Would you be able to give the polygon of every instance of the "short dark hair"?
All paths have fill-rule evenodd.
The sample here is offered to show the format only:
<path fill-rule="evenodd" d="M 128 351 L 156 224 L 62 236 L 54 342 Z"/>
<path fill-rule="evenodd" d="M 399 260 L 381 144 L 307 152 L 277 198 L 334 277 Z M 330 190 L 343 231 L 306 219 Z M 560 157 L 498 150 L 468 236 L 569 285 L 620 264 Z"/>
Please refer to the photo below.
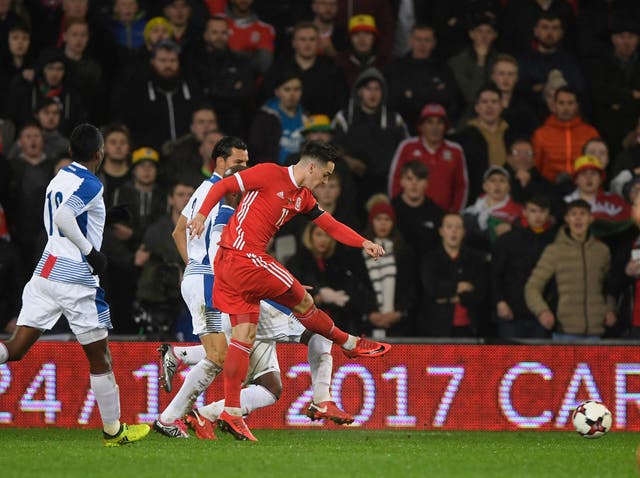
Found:
<path fill-rule="evenodd" d="M 586 142 L 584 144 L 581 150 L 581 152 L 584 156 L 586 154 L 586 150 L 589 144 L 594 143 L 600 143 L 604 144 L 607 148 L 608 151 L 609 149 L 607 142 L 601 137 L 596 136 L 590 139 Z"/>
<path fill-rule="evenodd" d="M 475 99 L 475 104 L 479 103 L 480 97 L 481 95 L 486 92 L 492 92 L 498 95 L 499 98 L 502 98 L 502 91 L 493 83 L 491 82 L 484 85 L 477 91 Z"/>
<path fill-rule="evenodd" d="M 173 181 L 170 185 L 168 192 L 168 196 L 170 197 L 174 195 L 175 191 L 178 186 L 185 186 L 191 188 L 195 190 L 196 186 L 190 179 L 185 176 L 180 176 Z"/>
<path fill-rule="evenodd" d="M 72 159 L 81 163 L 93 160 L 95 155 L 104 145 L 104 140 L 102 135 L 96 127 L 87 123 L 83 123 L 74 128 L 69 139 L 70 143 L 69 149 Z"/>
<path fill-rule="evenodd" d="M 131 146 L 131 136 L 129 128 L 123 123 L 117 122 L 113 122 L 103 127 L 102 130 L 103 137 L 105 140 L 112 134 L 117 133 L 121 133 L 125 135 L 130 146 Z"/>
<path fill-rule="evenodd" d="M 196 113 L 200 111 L 206 110 L 212 112 L 217 116 L 215 109 L 212 104 L 211 104 L 207 102 L 203 102 L 199 103 L 193 108 L 191 116 L 191 122 L 193 123 L 195 116 Z"/>
<path fill-rule="evenodd" d="M 508 151 L 511 151 L 515 145 L 521 143 L 525 143 L 531 146 L 533 146 L 532 140 L 529 137 L 525 136 L 518 136 L 509 143 L 508 147 Z"/>
<path fill-rule="evenodd" d="M 221 157 L 225 160 L 231 156 L 232 152 L 232 148 L 243 150 L 248 150 L 246 143 L 241 139 L 237 137 L 233 136 L 225 136 L 217 142 L 212 152 L 212 158 L 214 161 L 219 157 Z"/>
<path fill-rule="evenodd" d="M 536 27 L 538 25 L 540 21 L 544 20 L 545 21 L 556 21 L 556 20 L 560 21 L 561 25 L 564 31 L 564 23 L 562 17 L 560 16 L 556 13 L 552 11 L 547 11 L 540 14 L 535 23 Z"/>
<path fill-rule="evenodd" d="M 423 31 L 427 30 L 431 31 L 436 37 L 436 32 L 435 27 L 429 24 L 423 23 L 415 23 L 411 28 L 411 33 L 413 33 L 416 31 Z"/>
<path fill-rule="evenodd" d="M 296 33 L 301 30 L 306 29 L 312 29 L 316 31 L 319 35 L 319 30 L 316 24 L 311 21 L 300 21 L 293 26 L 292 36 L 295 36 Z"/>
<path fill-rule="evenodd" d="M 303 147 L 300 153 L 300 158 L 310 157 L 322 163 L 334 162 L 335 163 L 339 156 L 337 148 L 330 143 L 319 141 L 308 141 Z"/>
<path fill-rule="evenodd" d="M 529 198 L 525 201 L 525 205 L 528 204 L 532 204 L 546 210 L 551 210 L 551 201 L 549 197 L 544 195 L 536 195 Z"/>
<path fill-rule="evenodd" d="M 8 33 L 14 32 L 15 31 L 19 31 L 27 34 L 31 36 L 31 30 L 27 24 L 27 23 L 20 19 L 10 25 L 8 29 Z"/>
<path fill-rule="evenodd" d="M 403 165 L 401 169 L 401 177 L 407 174 L 410 172 L 418 178 L 421 179 L 428 179 L 429 173 L 428 167 L 422 162 L 418 160 L 411 160 Z"/>
<path fill-rule="evenodd" d="M 181 52 L 181 49 L 179 45 L 173 41 L 168 39 L 160 41 L 154 45 L 151 54 L 151 59 L 154 59 L 156 55 L 159 50 L 171 51 L 175 53 L 179 56 Z"/>
<path fill-rule="evenodd" d="M 577 102 L 579 102 L 579 100 L 577 92 L 572 88 L 568 86 L 563 86 L 559 88 L 555 91 L 554 97 L 554 101 L 557 101 L 558 97 L 560 93 L 566 93 L 571 94 L 575 97 Z"/>
<path fill-rule="evenodd" d="M 564 215 L 569 214 L 570 210 L 578 208 L 583 209 L 584 209 L 588 212 L 591 213 L 591 206 L 586 200 L 582 199 L 575 199 L 566 204 Z"/>

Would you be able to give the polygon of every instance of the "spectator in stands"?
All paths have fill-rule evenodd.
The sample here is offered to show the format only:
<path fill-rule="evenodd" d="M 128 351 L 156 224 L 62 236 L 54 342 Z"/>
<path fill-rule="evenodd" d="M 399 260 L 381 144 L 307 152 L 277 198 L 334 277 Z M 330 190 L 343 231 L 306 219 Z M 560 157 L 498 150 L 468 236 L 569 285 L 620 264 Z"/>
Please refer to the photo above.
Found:
<path fill-rule="evenodd" d="M 28 81 L 32 81 L 34 76 L 34 71 L 33 50 L 31 42 L 31 34 L 27 25 L 19 21 L 8 27 L 7 44 L 7 52 L 0 52 L 0 117 L 6 117 L 9 91 L 9 87 L 14 77 L 21 76 Z"/>
<path fill-rule="evenodd" d="M 173 40 L 184 50 L 191 48 L 200 43 L 202 35 L 202 31 L 198 29 L 192 19 L 192 11 L 190 3 L 186 0 L 165 0 L 163 12 L 165 17 L 170 23 L 173 34 Z"/>
<path fill-rule="evenodd" d="M 554 195 L 554 190 L 552 184 L 540 174 L 539 170 L 535 166 L 535 160 L 533 146 L 531 142 L 527 139 L 520 138 L 513 141 L 508 151 L 506 162 L 504 166 L 510 176 L 510 194 L 514 201 L 523 205 L 531 198 L 536 197 L 545 196 L 552 200 Z"/>
<path fill-rule="evenodd" d="M 483 176 L 483 190 L 485 194 L 478 198 L 473 205 L 466 208 L 463 213 L 468 244 L 478 248 L 489 251 L 497 238 L 511 229 L 511 224 L 521 216 L 522 206 L 514 201 L 510 195 L 510 176 L 505 167 L 494 165 L 486 170 Z"/>
<path fill-rule="evenodd" d="M 421 112 L 418 124 L 419 136 L 410 138 L 401 143 L 396 150 L 389 172 L 388 183 L 389 196 L 395 198 L 401 191 L 400 181 L 402 168 L 407 163 L 413 160 L 419 160 L 426 165 L 430 173 L 430 185 L 424 193 L 446 212 L 460 212 L 466 204 L 468 192 L 468 179 L 464 152 L 459 144 L 444 139 L 444 134 L 450 124 L 445 110 L 441 105 L 432 103 L 424 106 Z"/>
<path fill-rule="evenodd" d="M 482 306 L 486 300 L 488 276 L 488 271 L 484 255 L 466 246 L 464 242 L 465 231 L 462 217 L 455 213 L 445 213 L 439 231 L 441 239 L 439 246 L 435 249 L 428 251 L 421 262 L 421 272 L 423 292 L 423 304 L 416 329 L 416 335 L 435 337 L 474 337 L 482 327 Z"/>
<path fill-rule="evenodd" d="M 534 97 L 538 97 L 542 91 L 550 71 L 556 69 L 561 71 L 569 86 L 581 96 L 585 105 L 586 83 L 577 59 L 574 55 L 563 48 L 562 43 L 564 32 L 561 18 L 557 14 L 545 13 L 539 17 L 534 28 L 535 46 L 525 53 L 520 59 L 520 79 L 525 89 Z"/>
<path fill-rule="evenodd" d="M 509 126 L 502 118 L 501 92 L 495 85 L 489 84 L 481 88 L 476 96 L 475 107 L 476 117 L 468 121 L 466 126 L 455 136 L 456 140 L 463 148 L 467 162 L 467 169 L 469 176 L 469 201 L 475 200 L 481 192 L 482 184 L 480 179 L 489 166 L 495 165 L 502 166 L 506 162 L 507 148 L 513 138 Z"/>
<path fill-rule="evenodd" d="M 585 143 L 582 150 L 582 154 L 595 157 L 600 161 L 603 170 L 607 171 L 610 165 L 610 158 L 609 149 L 607 144 L 601 137 L 597 137 L 591 139 Z"/>
<path fill-rule="evenodd" d="M 500 50 L 517 56 L 529 50 L 534 39 L 534 28 L 541 17 L 546 16 L 559 19 L 563 33 L 564 46 L 571 52 L 575 46 L 575 16 L 572 6 L 565 0 L 523 0 L 521 1 L 510 1 L 502 14 Z"/>
<path fill-rule="evenodd" d="M 201 160 L 201 170 L 196 174 L 186 175 L 183 179 L 190 184 L 194 185 L 195 187 L 199 186 L 202 181 L 209 178 L 213 175 L 215 168 L 215 163 L 212 158 L 212 153 L 216 145 L 225 135 L 224 133 L 216 129 L 217 130 L 211 130 L 205 133 L 203 140 L 200 145 L 198 150 Z"/>
<path fill-rule="evenodd" d="M 275 32 L 272 26 L 259 20 L 257 16 L 252 12 L 252 6 L 253 0 L 229 0 L 227 7 L 227 16 L 231 33 L 229 40 L 229 48 L 248 57 L 252 67 L 256 73 L 262 74 L 268 70 L 273 60 Z"/>
<path fill-rule="evenodd" d="M 585 155 L 577 158 L 573 166 L 573 176 L 576 188 L 572 193 L 564 197 L 566 204 L 581 198 L 589 204 L 592 218 L 591 232 L 595 237 L 603 239 L 616 235 L 629 228 L 632 224 L 630 217 L 630 208 L 623 198 L 617 194 L 604 191 L 601 187 L 605 176 L 605 172 L 599 159 L 595 157 Z"/>
<path fill-rule="evenodd" d="M 589 232 L 589 227 L 592 220 L 589 203 L 579 198 L 569 203 L 564 217 L 566 226 L 562 227 L 553 243 L 545 249 L 525 286 L 525 298 L 528 309 L 534 314 L 545 329 L 553 331 L 553 340 L 597 339 L 605 333 L 605 327 L 612 327 L 616 322 L 615 299 L 606 293 L 605 284 L 611 265 L 609 249 Z M 546 286 L 552 278 L 555 278 L 558 294 L 558 306 L 555 313 L 543 295 Z"/>
<path fill-rule="evenodd" d="M 191 117 L 190 132 L 173 141 L 163 144 L 161 161 L 159 165 L 161 178 L 164 184 L 171 184 L 178 178 L 185 179 L 186 174 L 192 177 L 199 176 L 203 164 L 200 152 L 200 147 L 207 133 L 218 129 L 217 115 L 211 106 L 205 104 L 195 107 Z"/>
<path fill-rule="evenodd" d="M 106 100 L 106 87 L 103 77 L 103 71 L 100 64 L 85 54 L 90 35 L 88 22 L 81 20 L 73 20 L 68 23 L 63 35 L 64 41 L 64 50 L 66 69 L 66 76 L 71 84 L 82 96 L 83 103 L 88 110 L 88 117 L 93 123 L 101 124 L 105 121 L 107 105 Z"/>
<path fill-rule="evenodd" d="M 281 71 L 294 71 L 298 73 L 301 79 L 303 92 L 301 102 L 305 109 L 315 113 L 333 116 L 344 103 L 346 98 L 346 86 L 342 73 L 328 56 L 318 55 L 319 31 L 313 22 L 300 22 L 293 27 L 293 55 L 284 55 L 275 62 L 265 76 L 264 87 L 267 92 L 273 91 L 276 79 Z"/>
<path fill-rule="evenodd" d="M 502 92 L 501 101 L 503 109 L 502 114 L 502 118 L 506 121 L 514 135 L 528 137 L 532 134 L 535 128 L 540 124 L 534 109 L 530 105 L 528 100 L 523 92 L 517 88 L 519 76 L 518 72 L 519 68 L 517 61 L 513 56 L 506 54 L 498 54 L 495 58 L 491 73 L 491 80 L 498 88 Z"/>
<path fill-rule="evenodd" d="M 150 75 L 136 79 L 130 85 L 122 85 L 115 94 L 113 105 L 114 117 L 125 123 L 130 129 L 134 145 L 146 145 L 158 149 L 167 141 L 173 141 L 185 134 L 195 105 L 200 103 L 200 92 L 189 79 L 180 71 L 179 47 L 171 41 L 161 41 L 156 45 L 152 54 Z"/>
<path fill-rule="evenodd" d="M 640 236 L 637 236 L 630 244 L 615 251 L 612 269 L 612 290 L 620 295 L 620 321 L 628 330 L 628 337 L 634 339 L 640 339 L 640 249 Z M 640 195 L 636 194 L 633 200 L 632 216 L 637 228 L 640 223 Z M 636 178 L 635 182 L 640 183 Z"/>
<path fill-rule="evenodd" d="M 21 128 L 18 141 L 22 153 L 9 163 L 11 169 L 10 202 L 7 206 L 13 211 L 12 218 L 15 234 L 14 236 L 21 253 L 21 258 L 27 270 L 33 270 L 36 264 L 41 251 L 38 240 L 40 232 L 44 230 L 42 221 L 46 188 L 52 176 L 54 164 L 52 158 L 48 158 L 44 152 L 44 141 L 41 128 L 35 123 L 31 122 L 26 124 Z"/>
<path fill-rule="evenodd" d="M 363 255 L 369 278 L 376 296 L 377 310 L 370 312 L 368 316 L 370 334 L 376 337 L 393 336 L 410 336 L 414 328 L 414 309 L 418 294 L 417 288 L 418 276 L 414 253 L 407 245 L 396 227 L 396 214 L 386 195 L 378 194 L 368 200 L 369 219 L 363 236 L 381 246 L 385 249 L 385 255 L 377 260 Z"/>
<path fill-rule="evenodd" d="M 438 231 L 444 212 L 440 207 L 425 194 L 429 187 L 429 171 L 426 165 L 418 160 L 412 160 L 405 163 L 400 170 L 400 184 L 401 192 L 391 202 L 397 217 L 397 227 L 402 236 L 416 254 L 420 257 L 439 243 Z"/>
<path fill-rule="evenodd" d="M 0 39 L 2 40 L 2 44 L 0 47 L 0 56 L 4 56 L 7 52 L 7 46 L 5 42 L 11 28 L 15 25 L 23 22 L 19 15 L 12 9 L 12 4 L 11 0 L 5 0 L 0 3 Z"/>
<path fill-rule="evenodd" d="M 553 183 L 559 183 L 566 180 L 572 172 L 573 161 L 578 157 L 583 146 L 589 139 L 600 136 L 596 129 L 583 121 L 579 114 L 579 104 L 577 95 L 571 88 L 563 87 L 557 90 L 555 94 L 555 113 L 548 117 L 544 124 L 536 130 L 532 138 L 536 161 L 536 166 L 543 176 Z"/>
<path fill-rule="evenodd" d="M 619 152 L 622 140 L 627 131 L 633 128 L 640 112 L 640 61 L 638 55 L 638 50 L 640 27 L 633 18 L 615 16 L 612 22 L 610 38 L 613 48 L 604 55 L 595 58 L 590 63 L 589 70 L 591 89 L 594 105 L 594 122 L 612 148 L 615 155 Z"/>
<path fill-rule="evenodd" d="M 617 155 L 610 168 L 612 180 L 610 186 L 611 191 L 621 195 L 625 185 L 635 177 L 640 176 L 640 119 L 639 119 L 634 130 L 628 134 L 623 143 L 623 151 Z"/>
<path fill-rule="evenodd" d="M 312 0 L 311 6 L 314 16 L 312 21 L 318 29 L 319 35 L 318 54 L 323 54 L 331 58 L 335 57 L 338 52 L 348 49 L 348 38 L 346 25 L 343 27 L 336 24 L 336 19 L 338 4 L 338 0 Z"/>
<path fill-rule="evenodd" d="M 104 187 L 103 197 L 107 210 L 119 202 L 119 198 L 120 188 L 131 179 L 129 160 L 131 149 L 131 143 L 129 131 L 127 127 L 120 123 L 112 123 L 105 128 L 103 133 L 104 141 L 104 157 L 101 168 L 98 175 Z"/>
<path fill-rule="evenodd" d="M 438 103 L 446 109 L 449 118 L 455 121 L 462 110 L 462 97 L 451 68 L 445 63 L 438 60 L 433 54 L 436 44 L 436 37 L 433 27 L 417 24 L 412 29 L 410 40 L 410 51 L 407 55 L 392 62 L 386 69 L 389 88 L 389 100 L 391 105 L 402 115 L 412 132 L 418 123 L 422 106 L 428 103 Z"/>
<path fill-rule="evenodd" d="M 172 233 L 184 207 L 186 206 L 194 191 L 193 186 L 180 182 L 176 182 L 169 192 L 168 199 L 170 213 L 164 215 L 151 224 L 143 237 L 143 241 L 135 255 L 135 265 L 142 268 L 137 286 L 136 296 L 140 303 L 141 310 L 136 318 L 140 325 L 146 333 L 157 340 L 166 340 L 171 338 L 171 334 L 176 320 L 181 311 L 183 304 L 180 293 L 180 276 L 184 265 L 172 237 Z"/>
<path fill-rule="evenodd" d="M 387 107 L 387 84 L 381 72 L 373 67 L 362 72 L 355 82 L 347 108 L 338 112 L 334 119 L 335 133 L 335 142 L 344 149 L 347 163 L 357 177 L 357 185 L 360 199 L 358 204 L 363 204 L 371 195 L 385 191 L 392 157 L 398 146 L 408 135 L 405 124 L 400 115 Z"/>
<path fill-rule="evenodd" d="M 15 327 L 15 323 L 20 310 L 21 300 L 21 291 L 26 279 L 25 271 L 20 257 L 19 250 L 11 237 L 4 210 L 0 202 L 0 333 L 12 333 Z"/>
<path fill-rule="evenodd" d="M 114 206 L 126 206 L 131 214 L 130 226 L 131 232 L 127 240 L 137 247 L 148 226 L 166 213 L 166 194 L 157 181 L 157 167 L 159 160 L 159 154 L 152 148 L 143 147 L 132 152 L 132 168 L 131 174 L 132 180 L 121 187 L 117 198 L 114 202 Z"/>
<path fill-rule="evenodd" d="M 302 132 L 306 115 L 300 102 L 302 95 L 302 83 L 299 73 L 291 71 L 283 71 L 274 83 L 274 97 L 267 101 L 254 117 L 249 133 L 248 145 L 252 155 L 251 163 L 272 162 L 283 165 L 288 155 L 299 152 L 302 141 Z"/>
<path fill-rule="evenodd" d="M 352 88 L 354 83 L 360 74 L 366 69 L 371 67 L 380 68 L 384 65 L 375 52 L 375 44 L 378 32 L 375 20 L 371 15 L 356 15 L 349 20 L 349 40 L 350 44 L 349 48 L 337 54 L 335 58 L 335 62 L 341 70 L 346 81 L 348 87 Z"/>
<path fill-rule="evenodd" d="M 328 313 L 339 327 L 348 332 L 358 334 L 364 331 L 369 313 L 375 311 L 377 307 L 375 294 L 372 287 L 360 252 L 337 245 L 335 240 L 313 222 L 309 222 L 304 230 L 302 241 L 303 247 L 299 248 L 294 256 L 287 261 L 287 269 L 303 283 L 313 287 L 311 292 L 318 307 Z"/>
<path fill-rule="evenodd" d="M 353 209 L 354 205 L 345 201 L 340 176 L 334 173 L 328 178 L 327 182 L 314 188 L 313 193 L 319 205 L 323 210 L 328 212 L 339 221 L 355 229 L 359 229 L 360 224 L 356 217 L 355 213 Z"/>
<path fill-rule="evenodd" d="M 560 70 L 554 69 L 549 72 L 547 79 L 542 91 L 543 104 L 538 103 L 536 110 L 539 118 L 545 118 L 552 114 L 556 114 L 556 106 L 555 95 L 558 89 L 569 86 L 567 82 Z M 536 101 L 534 98 L 534 104 Z"/>
<path fill-rule="evenodd" d="M 547 245 L 553 242 L 556 232 L 553 227 L 553 220 L 550 212 L 552 203 L 544 196 L 534 196 L 526 200 L 522 217 L 514 222 L 512 229 L 498 238 L 494 244 L 491 265 L 493 300 L 498 327 L 498 335 L 503 338 L 546 338 L 548 333 L 526 306 L 524 289 L 531 273 Z"/>
<path fill-rule="evenodd" d="M 393 46 L 396 21 L 396 16 L 391 2 L 384 0 L 359 0 L 358 2 L 348 1 L 339 1 L 336 19 L 336 25 L 341 28 L 346 27 L 348 23 L 354 16 L 358 16 L 364 14 L 371 16 L 375 22 L 378 31 L 376 45 L 377 55 L 384 63 L 390 58 Z"/>
<path fill-rule="evenodd" d="M 60 127 L 62 134 L 67 135 L 73 125 L 80 123 L 86 118 L 87 112 L 80 93 L 67 81 L 64 53 L 56 50 L 48 49 L 41 53 L 36 63 L 35 78 L 32 82 L 20 76 L 15 77 L 10 86 L 8 106 L 8 115 L 19 127 L 32 119 L 39 101 L 46 97 L 51 98 L 56 98 L 62 107 L 62 119 Z"/>
<path fill-rule="evenodd" d="M 62 136 L 58 129 L 61 117 L 61 106 L 55 99 L 49 98 L 43 98 L 37 106 L 36 119 L 41 128 L 44 142 L 43 150 L 46 156 L 52 159 L 56 159 L 63 155 L 68 154 L 69 141 L 66 137 Z M 9 159 L 17 158 L 21 153 L 21 149 L 18 143 L 15 142 L 8 155 Z"/>
<path fill-rule="evenodd" d="M 488 82 L 491 70 L 497 56 L 497 52 L 493 46 L 497 37 L 496 22 L 495 17 L 487 16 L 475 16 L 468 31 L 468 35 L 471 40 L 471 44 L 461 52 L 449 59 L 448 63 L 452 70 L 465 102 L 470 106 L 474 104 L 479 90 Z"/>
<path fill-rule="evenodd" d="M 134 50 L 144 45 L 144 29 L 147 22 L 146 13 L 140 9 L 137 0 L 115 0 L 113 8 L 113 16 L 110 27 L 113 36 L 117 45 L 121 48 L 128 50 Z"/>
<path fill-rule="evenodd" d="M 215 17 L 208 20 L 203 35 L 203 44 L 192 48 L 185 52 L 185 61 L 187 69 L 192 73 L 204 90 L 205 97 L 215 106 L 221 129 L 230 134 L 242 137 L 246 136 L 254 108 L 253 104 L 255 79 L 253 71 L 247 58 L 229 49 L 229 28 L 226 20 L 222 17 Z"/>

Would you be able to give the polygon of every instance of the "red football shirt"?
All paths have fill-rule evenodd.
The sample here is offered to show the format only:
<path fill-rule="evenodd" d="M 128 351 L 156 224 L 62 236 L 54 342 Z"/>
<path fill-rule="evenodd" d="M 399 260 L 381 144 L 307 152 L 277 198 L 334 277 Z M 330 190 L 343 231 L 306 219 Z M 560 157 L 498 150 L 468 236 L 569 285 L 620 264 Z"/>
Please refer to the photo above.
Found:
<path fill-rule="evenodd" d="M 219 246 L 247 252 L 262 253 L 266 251 L 268 242 L 278 230 L 296 214 L 309 212 L 317 205 L 316 201 L 310 190 L 305 187 L 300 187 L 296 184 L 293 174 L 293 166 L 285 167 L 279 166 L 273 163 L 264 163 L 239 172 L 234 175 L 244 196 L 227 226 L 223 230 Z"/>

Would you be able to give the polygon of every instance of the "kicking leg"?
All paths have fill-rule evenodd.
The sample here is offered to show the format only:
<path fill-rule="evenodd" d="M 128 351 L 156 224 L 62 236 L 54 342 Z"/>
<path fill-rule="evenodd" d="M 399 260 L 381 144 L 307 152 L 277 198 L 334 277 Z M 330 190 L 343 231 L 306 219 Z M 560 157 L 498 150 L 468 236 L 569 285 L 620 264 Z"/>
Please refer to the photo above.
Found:
<path fill-rule="evenodd" d="M 22 359 L 27 352 L 43 333 L 40 330 L 34 327 L 18 325 L 12 337 L 6 342 L 0 342 L 0 364 L 10 361 L 18 361 Z"/>

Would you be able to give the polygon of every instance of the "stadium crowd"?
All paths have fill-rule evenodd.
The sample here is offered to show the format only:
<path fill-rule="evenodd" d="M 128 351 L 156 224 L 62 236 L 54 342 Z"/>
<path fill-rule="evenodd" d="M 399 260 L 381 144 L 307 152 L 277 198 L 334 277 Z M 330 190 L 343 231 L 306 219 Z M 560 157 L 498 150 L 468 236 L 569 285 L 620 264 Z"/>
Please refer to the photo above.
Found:
<path fill-rule="evenodd" d="M 342 154 L 331 179 L 313 192 L 322 208 L 385 248 L 387 255 L 376 261 L 337 243 L 314 224 L 295 219 L 279 231 L 272 252 L 304 284 L 312 286 L 315 300 L 345 331 L 375 336 L 546 338 L 640 337 L 640 232 L 632 218 L 632 205 L 640 189 L 640 1 L 625 0 L 0 0 L 0 331 L 11 332 L 20 306 L 21 292 L 45 245 L 45 186 L 59 169 L 69 164 L 67 135 L 84 120 L 103 127 L 106 153 L 100 173 L 108 213 L 103 248 L 109 259 L 108 273 L 102 278 L 116 334 L 143 334 L 154 338 L 188 337 L 190 322 L 179 292 L 183 265 L 170 233 L 196 187 L 213 173 L 212 147 L 226 134 L 245 139 L 251 163 L 295 164 L 304 141 L 321 140 L 334 143 Z"/>

